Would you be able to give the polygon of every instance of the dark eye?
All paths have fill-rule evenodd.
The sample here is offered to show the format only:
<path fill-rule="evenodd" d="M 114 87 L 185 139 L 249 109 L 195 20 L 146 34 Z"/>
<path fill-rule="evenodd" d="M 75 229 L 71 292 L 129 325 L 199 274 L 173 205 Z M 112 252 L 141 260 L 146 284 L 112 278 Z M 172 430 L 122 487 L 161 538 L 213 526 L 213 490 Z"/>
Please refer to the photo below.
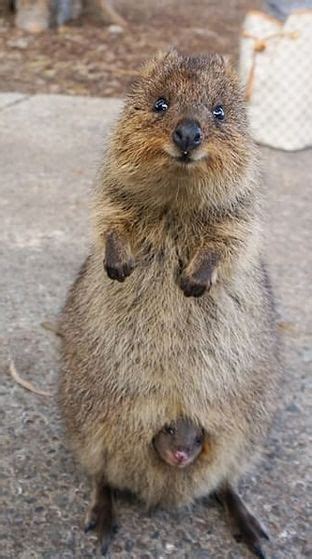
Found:
<path fill-rule="evenodd" d="M 216 119 L 221 121 L 224 120 L 225 116 L 225 113 L 222 105 L 217 105 L 213 110 L 213 115 Z"/>
<path fill-rule="evenodd" d="M 196 445 L 200 446 L 202 443 L 202 439 L 201 437 L 197 437 L 195 441 Z"/>
<path fill-rule="evenodd" d="M 164 98 L 160 98 L 154 103 L 153 110 L 156 112 L 163 112 L 167 110 L 169 106 L 169 103 Z"/>
<path fill-rule="evenodd" d="M 171 426 L 166 426 L 165 428 L 165 432 L 170 435 L 174 435 L 175 433 L 175 429 Z"/>

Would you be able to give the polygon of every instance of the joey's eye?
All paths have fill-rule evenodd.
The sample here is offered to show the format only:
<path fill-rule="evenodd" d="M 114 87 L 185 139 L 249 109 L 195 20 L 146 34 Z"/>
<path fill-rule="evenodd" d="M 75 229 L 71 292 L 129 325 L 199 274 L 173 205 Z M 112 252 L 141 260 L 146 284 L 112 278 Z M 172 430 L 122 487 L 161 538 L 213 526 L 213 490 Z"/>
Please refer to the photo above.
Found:
<path fill-rule="evenodd" d="M 224 120 L 225 116 L 225 114 L 224 109 L 222 105 L 217 105 L 213 110 L 213 115 L 216 119 L 221 121 Z"/>
<path fill-rule="evenodd" d="M 158 113 L 164 112 L 168 109 L 169 105 L 168 101 L 167 100 L 163 98 L 159 98 L 154 104 L 153 106 L 153 110 L 156 112 L 160 112 Z"/>
<path fill-rule="evenodd" d="M 165 432 L 170 435 L 174 435 L 175 433 L 175 429 L 171 426 L 166 426 L 165 428 Z"/>
<path fill-rule="evenodd" d="M 202 444 L 202 440 L 201 437 L 197 437 L 195 441 L 196 445 L 200 446 Z"/>

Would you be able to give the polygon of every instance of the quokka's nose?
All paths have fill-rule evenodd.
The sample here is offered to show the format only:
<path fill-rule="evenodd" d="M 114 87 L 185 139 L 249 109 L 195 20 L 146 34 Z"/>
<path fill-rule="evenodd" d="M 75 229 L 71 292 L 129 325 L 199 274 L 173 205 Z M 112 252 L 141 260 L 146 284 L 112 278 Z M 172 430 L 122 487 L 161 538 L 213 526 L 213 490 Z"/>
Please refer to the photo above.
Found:
<path fill-rule="evenodd" d="M 182 152 L 188 152 L 194 149 L 200 145 L 202 140 L 202 132 L 198 122 L 194 120 L 189 119 L 181 120 L 173 132 L 172 137 L 173 141 Z"/>

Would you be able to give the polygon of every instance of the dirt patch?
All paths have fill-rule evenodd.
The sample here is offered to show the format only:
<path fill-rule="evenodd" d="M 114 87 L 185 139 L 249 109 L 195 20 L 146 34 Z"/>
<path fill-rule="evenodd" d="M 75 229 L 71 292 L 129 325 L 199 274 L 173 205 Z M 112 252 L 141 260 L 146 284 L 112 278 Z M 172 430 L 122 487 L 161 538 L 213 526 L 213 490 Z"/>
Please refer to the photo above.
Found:
<path fill-rule="evenodd" d="M 136 3 L 121 1 L 114 3 L 129 23 L 127 30 L 104 26 L 85 18 L 59 30 L 53 30 L 34 36 L 20 31 L 14 27 L 13 16 L 0 10 L 0 91 L 18 91 L 24 93 L 60 93 L 76 95 L 107 96 L 118 96 L 122 94 L 144 60 L 158 50 L 174 45 L 184 52 L 194 53 L 216 51 L 237 57 L 240 26 L 247 10 L 261 7 L 261 0 L 222 0 L 218 1 L 206 0 L 192 2 L 181 0 L 161 1 L 156 4 L 150 0 L 141 0 Z"/>

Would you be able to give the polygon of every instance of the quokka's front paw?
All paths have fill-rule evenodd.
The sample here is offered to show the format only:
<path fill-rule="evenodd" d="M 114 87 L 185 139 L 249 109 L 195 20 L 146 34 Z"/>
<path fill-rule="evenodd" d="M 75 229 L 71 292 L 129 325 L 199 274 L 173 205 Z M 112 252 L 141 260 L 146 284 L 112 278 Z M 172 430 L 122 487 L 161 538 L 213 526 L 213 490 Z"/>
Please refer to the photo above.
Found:
<path fill-rule="evenodd" d="M 205 292 L 209 290 L 212 284 L 211 280 L 206 281 L 202 278 L 196 276 L 196 274 L 192 274 L 188 275 L 187 273 L 182 273 L 180 282 L 180 286 L 183 292 L 186 297 L 198 297 L 202 296 Z"/>
<path fill-rule="evenodd" d="M 120 282 L 124 282 L 127 277 L 133 272 L 135 265 L 134 259 L 131 256 L 126 259 L 122 260 L 108 260 L 104 259 L 104 268 L 108 275 L 110 279 L 119 281 Z"/>
<path fill-rule="evenodd" d="M 129 244 L 126 240 L 115 231 L 113 230 L 107 234 L 105 250 L 104 264 L 104 268 L 110 279 L 122 282 L 132 273 L 135 265 L 134 259 L 132 256 Z"/>
<path fill-rule="evenodd" d="M 217 280 L 217 265 L 218 260 L 217 256 L 212 253 L 203 253 L 194 258 L 193 260 L 182 272 L 180 280 L 180 286 L 183 292 L 186 297 L 201 297 L 205 292 L 209 291 L 212 286 Z"/>

